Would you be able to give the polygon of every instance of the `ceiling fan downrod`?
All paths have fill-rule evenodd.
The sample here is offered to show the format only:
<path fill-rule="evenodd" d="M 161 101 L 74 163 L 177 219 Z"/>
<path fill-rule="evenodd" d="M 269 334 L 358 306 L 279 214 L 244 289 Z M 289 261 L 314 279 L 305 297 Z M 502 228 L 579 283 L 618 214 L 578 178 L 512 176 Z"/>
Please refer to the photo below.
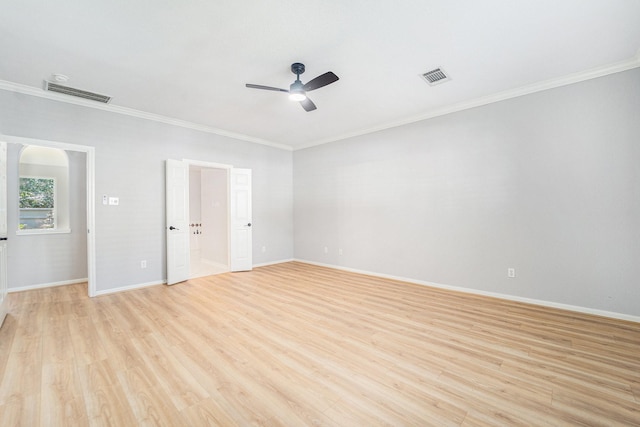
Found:
<path fill-rule="evenodd" d="M 291 71 L 297 76 L 297 80 L 299 80 L 299 76 L 305 72 L 305 65 L 301 63 L 293 63 L 291 66 Z"/>

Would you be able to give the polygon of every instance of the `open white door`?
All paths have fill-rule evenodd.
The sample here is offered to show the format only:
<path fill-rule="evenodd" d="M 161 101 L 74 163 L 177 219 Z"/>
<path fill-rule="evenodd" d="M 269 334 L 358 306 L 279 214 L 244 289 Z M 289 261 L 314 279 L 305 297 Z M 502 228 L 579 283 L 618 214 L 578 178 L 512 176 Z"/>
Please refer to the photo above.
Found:
<path fill-rule="evenodd" d="M 7 146 L 6 142 L 0 142 L 0 325 L 1 327 L 7 313 L 7 296 L 8 292 L 7 271 L 7 187 L 6 183 L 7 177 L 6 171 L 7 161 Z"/>
<path fill-rule="evenodd" d="M 251 169 L 238 169 L 234 168 L 230 170 L 230 271 L 248 271 L 252 269 L 252 236 L 251 181 Z"/>
<path fill-rule="evenodd" d="M 169 285 L 188 280 L 190 275 L 189 228 L 188 220 L 189 216 L 189 165 L 185 162 L 174 160 L 167 160 L 166 165 L 166 234 L 167 284 Z"/>

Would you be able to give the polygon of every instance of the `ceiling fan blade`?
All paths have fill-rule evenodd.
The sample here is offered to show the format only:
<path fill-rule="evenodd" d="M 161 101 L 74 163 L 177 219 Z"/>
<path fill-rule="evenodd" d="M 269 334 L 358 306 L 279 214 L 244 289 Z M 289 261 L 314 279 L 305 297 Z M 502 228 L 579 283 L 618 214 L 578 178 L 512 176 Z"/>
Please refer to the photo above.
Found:
<path fill-rule="evenodd" d="M 305 91 L 311 91 L 323 87 L 332 83 L 340 79 L 334 73 L 330 71 L 317 77 L 306 83 L 303 87 Z"/>
<path fill-rule="evenodd" d="M 288 93 L 289 91 L 285 89 L 278 88 L 267 86 L 252 84 L 246 84 L 246 87 L 249 88 L 259 89 L 266 90 L 275 91 L 284 92 Z"/>
<path fill-rule="evenodd" d="M 312 111 L 317 109 L 316 105 L 308 98 L 304 99 L 306 100 L 300 101 L 300 103 L 304 109 L 308 112 Z"/>

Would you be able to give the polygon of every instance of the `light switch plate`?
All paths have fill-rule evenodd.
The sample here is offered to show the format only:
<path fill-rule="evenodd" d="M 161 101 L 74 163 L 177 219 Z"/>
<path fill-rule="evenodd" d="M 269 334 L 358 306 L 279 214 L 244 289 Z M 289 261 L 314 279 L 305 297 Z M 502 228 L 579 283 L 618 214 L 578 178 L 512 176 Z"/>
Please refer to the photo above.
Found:
<path fill-rule="evenodd" d="M 109 197 L 109 205 L 119 205 L 119 198 L 117 197 Z"/>

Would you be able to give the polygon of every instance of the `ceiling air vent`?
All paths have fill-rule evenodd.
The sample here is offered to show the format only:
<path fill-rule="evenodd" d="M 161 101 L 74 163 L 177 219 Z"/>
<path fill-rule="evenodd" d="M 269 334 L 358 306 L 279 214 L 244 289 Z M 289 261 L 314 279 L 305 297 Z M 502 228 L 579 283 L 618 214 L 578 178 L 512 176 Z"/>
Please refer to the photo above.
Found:
<path fill-rule="evenodd" d="M 442 68 L 437 68 L 420 75 L 421 77 L 431 86 L 443 83 L 447 81 L 452 80 L 450 78 Z"/>
<path fill-rule="evenodd" d="M 108 96 L 91 92 L 78 89 L 58 84 L 59 83 L 50 82 L 45 80 L 44 85 L 44 90 L 63 94 L 103 103 L 109 103 L 112 98 Z"/>

